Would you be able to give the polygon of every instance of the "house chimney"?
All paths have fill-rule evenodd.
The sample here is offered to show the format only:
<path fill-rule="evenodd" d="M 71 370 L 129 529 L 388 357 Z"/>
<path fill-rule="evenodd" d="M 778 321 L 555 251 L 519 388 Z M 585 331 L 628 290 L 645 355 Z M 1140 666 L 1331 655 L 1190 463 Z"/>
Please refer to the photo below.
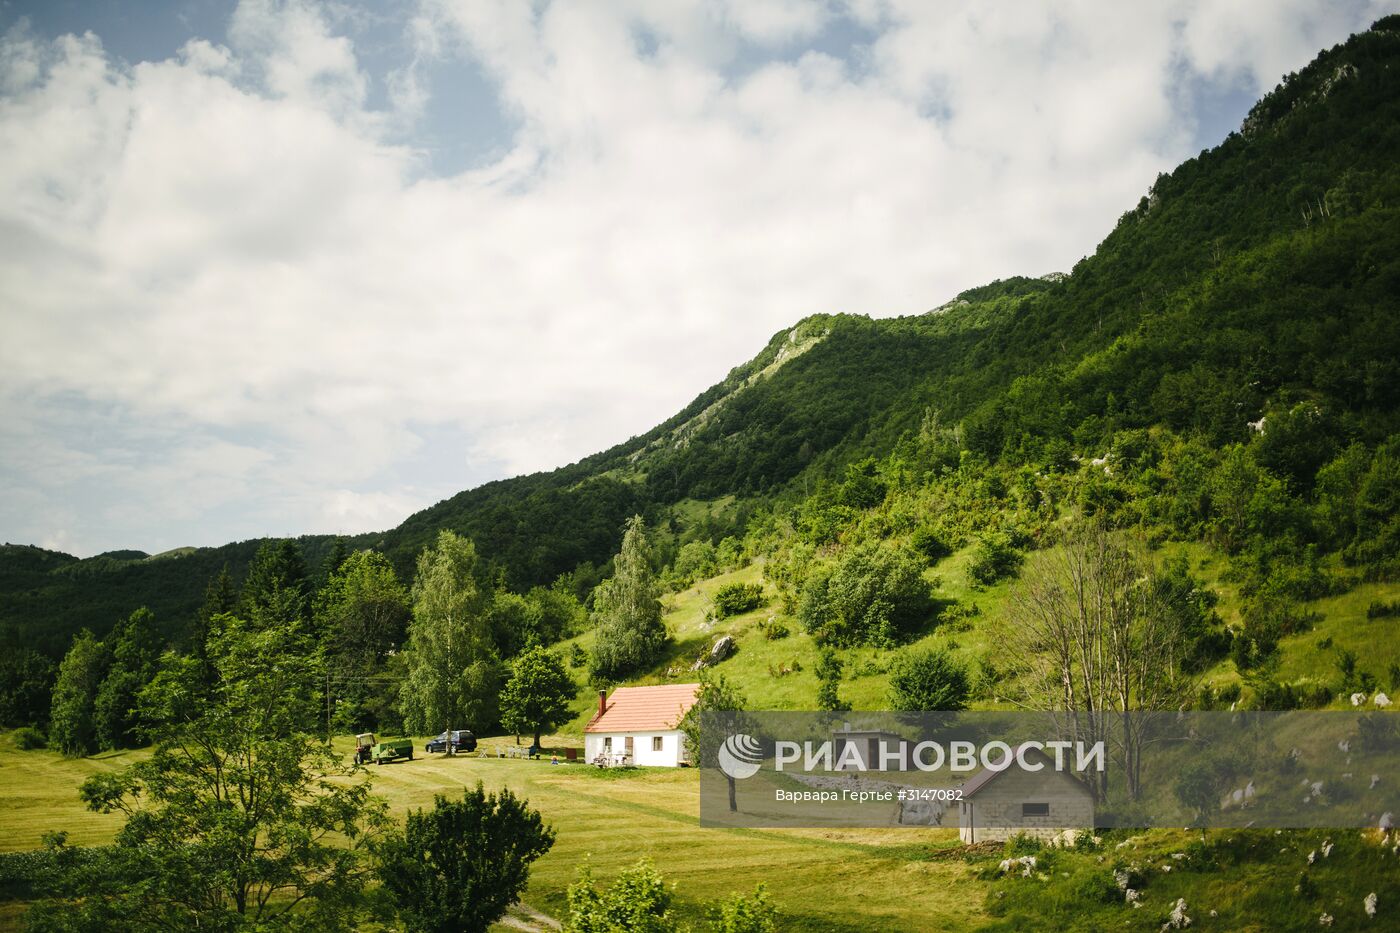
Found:
<path fill-rule="evenodd" d="M 598 715 L 601 716 L 606 712 L 607 704 L 607 690 L 598 690 Z"/>

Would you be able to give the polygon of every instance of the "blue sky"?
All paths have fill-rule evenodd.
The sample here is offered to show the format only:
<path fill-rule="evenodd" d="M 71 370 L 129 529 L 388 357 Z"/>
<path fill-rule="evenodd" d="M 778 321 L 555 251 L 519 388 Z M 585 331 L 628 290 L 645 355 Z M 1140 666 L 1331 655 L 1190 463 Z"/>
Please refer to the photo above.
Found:
<path fill-rule="evenodd" d="M 916 314 L 991 278 L 1070 269 L 1165 170 L 1221 140 L 1279 77 L 1397 6 L 1396 2 L 926 3 L 907 0 L 693 0 L 572 3 L 417 0 L 359 4 L 290 0 L 0 3 L 0 466 L 0 538 L 88 554 L 121 547 L 160 550 L 264 535 L 379 530 L 456 491 L 499 477 L 562 465 L 650 428 L 758 350 L 769 336 L 813 311 Z"/>

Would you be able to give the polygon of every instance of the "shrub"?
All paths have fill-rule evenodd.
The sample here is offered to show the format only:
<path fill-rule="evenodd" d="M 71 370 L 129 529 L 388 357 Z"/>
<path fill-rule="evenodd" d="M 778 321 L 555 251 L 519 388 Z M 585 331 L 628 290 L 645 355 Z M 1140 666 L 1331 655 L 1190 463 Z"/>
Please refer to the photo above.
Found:
<path fill-rule="evenodd" d="M 576 669 L 584 667 L 588 662 L 588 656 L 586 652 L 578 643 L 574 643 L 571 647 L 569 655 L 569 660 L 570 666 Z"/>
<path fill-rule="evenodd" d="M 942 650 L 925 650 L 906 653 L 897 659 L 890 672 L 890 701 L 893 709 L 903 711 L 942 710 L 958 710 L 966 708 L 970 687 L 965 669 Z"/>
<path fill-rule="evenodd" d="M 818 567 L 804 584 L 799 616 L 805 628 L 819 639 L 841 646 L 851 646 L 864 643 L 888 646 L 909 635 L 929 620 L 934 609 L 930 583 L 923 578 L 924 564 L 907 551 L 871 545 L 848 552 L 829 571 Z"/>
<path fill-rule="evenodd" d="M 42 749 L 47 748 L 47 737 L 39 730 L 32 727 L 23 727 L 13 732 L 13 740 L 17 749 L 24 750 Z"/>
<path fill-rule="evenodd" d="M 913 533 L 911 540 L 911 547 L 926 559 L 930 564 L 950 555 L 952 551 L 942 536 L 930 526 L 922 526 Z"/>
<path fill-rule="evenodd" d="M 763 589 L 760 584 L 730 583 L 717 590 L 713 597 L 715 617 L 721 619 L 751 611 L 760 607 L 763 602 Z"/>
<path fill-rule="evenodd" d="M 433 809 L 409 812 L 403 831 L 391 833 L 381 845 L 379 873 L 382 883 L 410 930 L 429 931 L 487 930 L 524 891 L 531 863 L 552 847 L 555 833 L 541 821 L 540 814 L 507 789 L 488 795 L 480 783 L 457 801 L 438 795 Z"/>
<path fill-rule="evenodd" d="M 1023 560 L 1023 555 L 1013 545 L 1009 536 L 1004 533 L 998 532 L 982 536 L 968 569 L 968 575 L 973 584 L 979 586 L 988 586 L 1012 574 L 1018 569 Z"/>
<path fill-rule="evenodd" d="M 760 883 L 750 899 L 738 894 L 731 900 L 720 904 L 715 910 L 711 928 L 714 933 L 777 933 L 777 911 L 767 897 L 766 886 Z"/>
<path fill-rule="evenodd" d="M 1400 601 L 1383 602 L 1381 601 L 1374 601 L 1369 604 L 1367 611 L 1367 618 L 1370 620 L 1400 616 Z"/>
<path fill-rule="evenodd" d="M 766 626 L 765 631 L 765 639 L 772 641 L 780 640 L 789 636 L 790 631 L 787 625 L 781 621 L 775 621 Z"/>
<path fill-rule="evenodd" d="M 597 887 L 587 866 L 579 870 L 579 880 L 569 887 L 567 894 L 569 916 L 566 928 L 573 933 L 667 933 L 675 928 L 675 920 L 671 911 L 673 891 L 664 881 L 649 860 L 644 859 L 620 873 L 609 888 L 601 890 Z"/>

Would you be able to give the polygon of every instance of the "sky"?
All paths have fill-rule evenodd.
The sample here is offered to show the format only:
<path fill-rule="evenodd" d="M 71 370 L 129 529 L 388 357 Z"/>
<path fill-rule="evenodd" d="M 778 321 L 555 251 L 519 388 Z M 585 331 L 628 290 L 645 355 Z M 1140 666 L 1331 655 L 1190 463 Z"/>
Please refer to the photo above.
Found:
<path fill-rule="evenodd" d="M 257 536 L 379 531 L 460 490 L 502 477 L 558 467 L 650 429 L 761 349 L 770 336 L 814 312 L 916 315 L 995 278 L 1070 270 L 1163 173 L 1236 130 L 1253 101 L 1324 49 L 1400 7 L 1400 0 L 967 3 L 866 0 L 612 0 L 608 2 L 156 0 L 0 2 L 0 539 L 77 553 L 213 545 Z"/>

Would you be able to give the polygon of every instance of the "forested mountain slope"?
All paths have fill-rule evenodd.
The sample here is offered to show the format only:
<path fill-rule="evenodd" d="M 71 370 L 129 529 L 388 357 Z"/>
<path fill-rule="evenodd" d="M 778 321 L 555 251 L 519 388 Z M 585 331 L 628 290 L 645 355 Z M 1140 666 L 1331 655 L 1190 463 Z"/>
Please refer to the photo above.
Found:
<path fill-rule="evenodd" d="M 1400 429 L 1400 89 L 1400 17 L 1388 17 L 1288 78 L 1253 108 L 1241 131 L 1159 178 L 1097 248 L 1065 276 L 1008 280 L 971 290 L 926 315 L 894 319 L 818 315 L 776 335 L 762 352 L 649 433 L 559 470 L 485 484 L 413 515 L 395 529 L 348 543 L 383 550 L 406 579 L 415 554 L 445 528 L 470 536 L 504 582 L 519 591 L 575 571 L 580 592 L 605 573 L 627 517 L 639 511 L 669 534 L 670 548 L 688 539 L 742 536 L 748 515 L 793 507 L 843 477 L 851 464 L 886 456 L 930 429 L 956 428 L 942 451 L 924 452 L 921 468 L 935 472 L 964 462 L 1056 468 L 1132 447 L 1127 432 L 1159 428 L 1213 451 L 1254 438 L 1261 418 L 1277 427 L 1257 456 L 1300 497 L 1310 494 L 1319 468 L 1354 442 L 1374 448 Z M 139 605 L 149 605 L 173 638 L 191 617 L 209 580 L 225 565 L 239 578 L 259 541 L 150 559 L 128 552 L 85 560 L 13 545 L 0 552 L 0 636 L 56 655 L 83 625 L 101 632 Z M 334 544 L 330 538 L 301 539 L 307 563 L 314 571 Z M 1102 493 L 1117 497 L 1154 495 L 1149 483 Z M 1367 538 L 1383 559 L 1391 530 Z M 1175 499 L 1161 510 L 1193 508 Z"/>

